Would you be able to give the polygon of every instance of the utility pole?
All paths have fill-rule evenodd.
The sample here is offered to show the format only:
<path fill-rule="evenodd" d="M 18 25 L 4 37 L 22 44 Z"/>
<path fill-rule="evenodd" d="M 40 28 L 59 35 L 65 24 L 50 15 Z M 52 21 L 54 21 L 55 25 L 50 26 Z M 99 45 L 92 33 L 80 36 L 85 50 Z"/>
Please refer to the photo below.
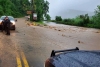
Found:
<path fill-rule="evenodd" d="M 32 16 L 32 22 L 33 20 L 33 16 L 34 10 L 34 6 L 33 2 L 35 1 L 31 0 L 31 6 L 32 14 L 31 18 Z"/>
<path fill-rule="evenodd" d="M 37 13 L 35 11 L 34 4 L 34 0 L 31 0 L 32 4 L 32 9 L 31 7 L 32 11 L 32 21 L 36 21 L 37 19 Z"/>

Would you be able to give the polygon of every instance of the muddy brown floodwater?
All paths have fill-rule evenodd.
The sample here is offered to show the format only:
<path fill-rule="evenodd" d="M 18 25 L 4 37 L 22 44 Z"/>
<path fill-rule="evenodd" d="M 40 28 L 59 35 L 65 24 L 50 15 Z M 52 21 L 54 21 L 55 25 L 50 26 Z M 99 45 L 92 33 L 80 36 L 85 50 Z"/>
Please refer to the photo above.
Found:
<path fill-rule="evenodd" d="M 6 36 L 4 33 L 0 32 L 0 67 L 16 67 L 20 66 L 25 67 L 23 66 L 30 67 L 43 67 L 43 65 L 45 61 L 49 56 L 50 58 L 50 54 L 53 49 L 56 50 L 68 49 L 72 48 L 79 47 L 80 50 L 100 50 L 100 30 L 98 29 L 87 28 L 72 26 L 64 25 L 54 24 L 56 25 L 42 26 L 30 26 L 26 25 L 26 23 L 25 18 L 18 18 L 16 24 L 16 29 L 15 31 L 11 31 L 11 36 Z M 28 62 L 23 62 L 26 61 Z"/>

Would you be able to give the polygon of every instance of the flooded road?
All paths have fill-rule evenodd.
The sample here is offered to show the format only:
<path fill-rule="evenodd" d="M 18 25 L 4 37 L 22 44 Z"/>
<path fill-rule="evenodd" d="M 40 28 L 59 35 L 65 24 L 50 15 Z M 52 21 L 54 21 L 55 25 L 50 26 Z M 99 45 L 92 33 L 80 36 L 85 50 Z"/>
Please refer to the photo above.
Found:
<path fill-rule="evenodd" d="M 49 24 L 49 26 L 30 26 L 26 25 L 26 23 L 25 18 L 18 18 L 18 22 L 16 22 L 16 31 L 11 31 L 11 36 L 6 36 L 4 33 L 0 32 L 0 63 L 0 67 L 43 67 L 43 65 L 45 61 L 49 56 L 50 58 L 50 54 L 53 49 L 56 50 L 68 49 L 72 48 L 79 47 L 80 50 L 100 50 L 100 30 L 98 29 L 92 29 L 80 27 L 64 25 L 54 24 L 55 25 Z"/>
<path fill-rule="evenodd" d="M 46 27 L 44 27 L 52 30 L 55 30 L 55 34 L 56 33 L 60 36 L 55 35 L 56 38 L 56 36 L 60 38 L 55 39 L 57 38 L 54 39 L 56 40 L 61 39 L 58 41 L 57 42 L 61 41 L 61 45 L 58 46 L 62 46 L 61 47 L 66 49 L 66 47 L 63 46 L 67 46 L 67 48 L 78 47 L 77 46 L 82 50 L 100 50 L 99 46 L 100 47 L 99 43 L 100 45 L 100 30 L 98 29 L 88 28 L 73 26 L 65 25 L 61 24 L 57 24 L 52 22 L 48 23 L 45 23 L 49 26 Z"/>

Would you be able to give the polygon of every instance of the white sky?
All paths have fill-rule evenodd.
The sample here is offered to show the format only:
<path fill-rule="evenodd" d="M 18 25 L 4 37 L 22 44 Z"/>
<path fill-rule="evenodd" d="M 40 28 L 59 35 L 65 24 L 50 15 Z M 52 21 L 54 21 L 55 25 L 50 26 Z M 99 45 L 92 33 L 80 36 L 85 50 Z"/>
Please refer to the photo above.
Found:
<path fill-rule="evenodd" d="M 87 11 L 94 12 L 94 9 L 96 9 L 98 4 L 99 6 L 100 4 L 100 0 L 46 0 L 49 1 L 50 5 L 49 6 L 49 14 L 52 15 L 53 15 L 58 12 L 70 9 L 80 10 L 83 11 Z"/>

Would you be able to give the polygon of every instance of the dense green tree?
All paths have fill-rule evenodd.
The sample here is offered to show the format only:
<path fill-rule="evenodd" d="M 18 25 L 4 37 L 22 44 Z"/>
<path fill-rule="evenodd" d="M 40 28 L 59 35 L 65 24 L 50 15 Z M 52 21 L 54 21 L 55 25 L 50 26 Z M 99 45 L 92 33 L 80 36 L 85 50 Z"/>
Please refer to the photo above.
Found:
<path fill-rule="evenodd" d="M 82 23 L 81 21 L 81 26 L 86 26 L 90 21 L 88 14 L 84 14 L 86 15 L 80 15 L 80 19 L 84 21 Z"/>
<path fill-rule="evenodd" d="M 60 16 L 56 16 L 55 19 L 57 21 L 62 21 L 62 17 Z"/>
<path fill-rule="evenodd" d="M 2 6 L 0 4 L 0 15 L 3 15 L 4 14 Z"/>
<path fill-rule="evenodd" d="M 43 17 L 45 17 L 46 19 L 47 15 L 48 11 L 49 13 L 49 2 L 44 0 L 34 0 L 34 4 L 30 4 L 33 5 L 34 9 L 34 13 L 35 11 L 37 14 L 37 20 L 39 21 L 43 20 Z M 32 3 L 32 2 L 31 1 L 31 3 Z"/>
<path fill-rule="evenodd" d="M 51 20 L 51 18 L 49 14 L 47 14 L 45 18 L 47 19 L 45 20 L 49 20 L 47 21 Z"/>
<path fill-rule="evenodd" d="M 5 15 L 11 15 L 15 17 L 20 17 L 26 15 L 27 15 L 26 12 L 28 10 L 32 10 L 34 8 L 34 10 L 37 14 L 37 20 L 39 21 L 43 20 L 43 17 L 47 17 L 49 15 L 47 15 L 49 8 L 49 2 L 44 0 L 34 0 L 34 4 L 31 3 L 33 2 L 29 2 L 29 0 L 0 0 L 0 16 Z M 35 7 L 31 7 L 32 6 L 33 6 Z M 30 0 L 31 1 L 33 0 Z"/>
<path fill-rule="evenodd" d="M 96 10 L 95 11 L 95 15 L 92 17 L 96 20 L 93 20 L 97 23 L 95 24 L 99 24 L 100 26 L 100 6 L 98 5 Z"/>
<path fill-rule="evenodd" d="M 0 0 L 0 16 L 5 15 L 11 15 L 15 17 L 25 16 L 24 15 L 26 14 L 26 10 L 28 10 L 30 6 L 30 4 L 28 0 Z"/>

